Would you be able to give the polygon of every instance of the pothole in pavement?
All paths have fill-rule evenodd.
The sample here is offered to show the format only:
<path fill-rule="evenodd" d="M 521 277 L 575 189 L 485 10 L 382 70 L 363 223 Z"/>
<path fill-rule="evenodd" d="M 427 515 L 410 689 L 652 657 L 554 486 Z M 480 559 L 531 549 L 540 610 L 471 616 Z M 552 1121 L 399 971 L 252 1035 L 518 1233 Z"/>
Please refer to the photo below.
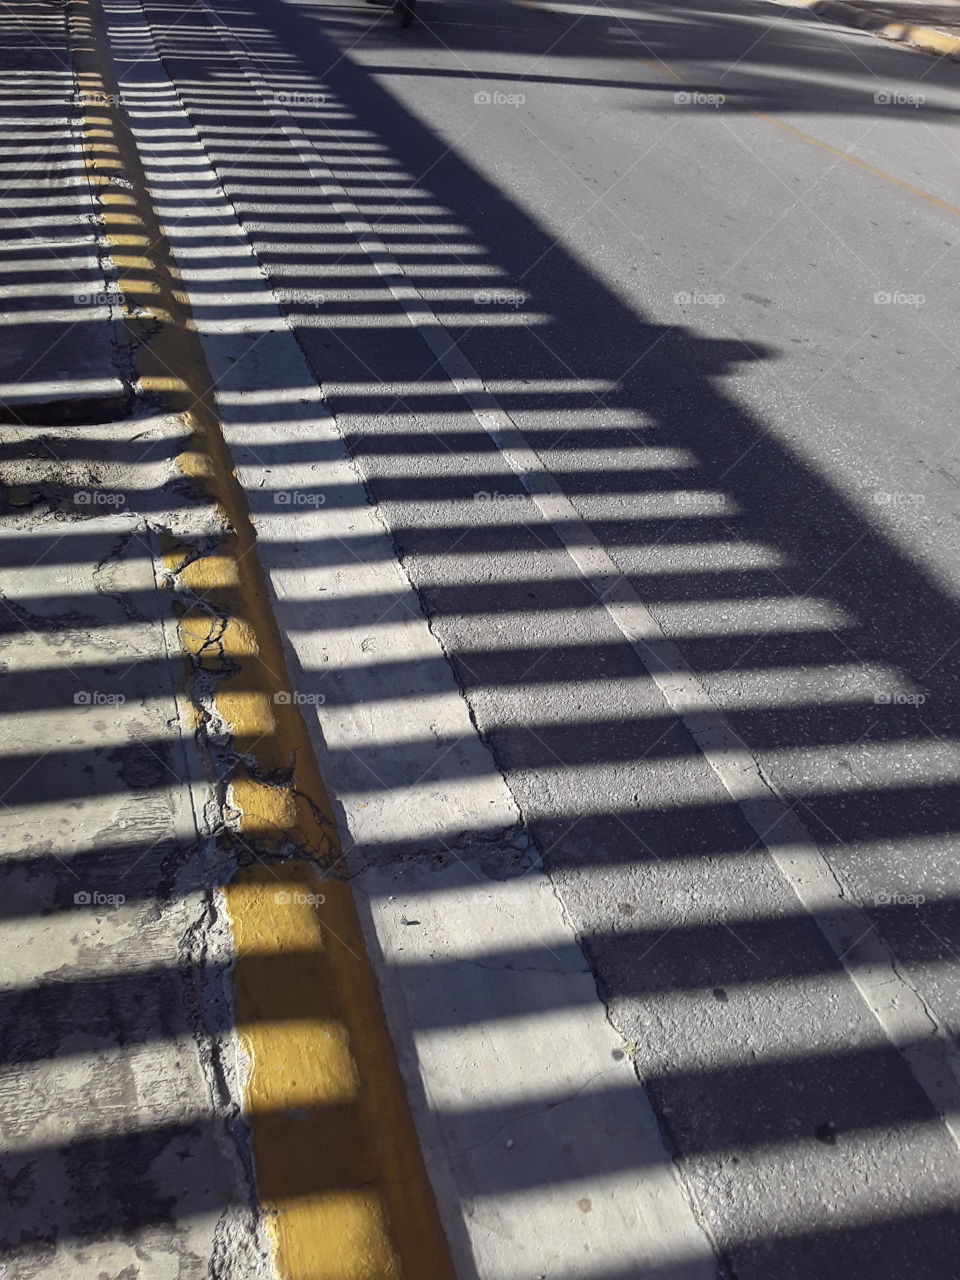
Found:
<path fill-rule="evenodd" d="M 210 504 L 208 496 L 176 469 L 176 455 L 190 444 L 190 432 L 175 415 L 156 415 L 119 421 L 69 425 L 61 423 L 29 426 L 0 424 L 0 519 L 13 523 L 74 522 L 110 515 L 137 515 L 164 509 L 195 508 Z"/>

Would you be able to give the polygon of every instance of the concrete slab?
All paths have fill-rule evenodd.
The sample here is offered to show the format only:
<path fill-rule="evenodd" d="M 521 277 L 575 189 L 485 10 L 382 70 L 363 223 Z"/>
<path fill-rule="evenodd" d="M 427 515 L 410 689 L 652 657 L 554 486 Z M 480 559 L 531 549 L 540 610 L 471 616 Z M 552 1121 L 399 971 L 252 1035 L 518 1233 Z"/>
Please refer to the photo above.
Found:
<path fill-rule="evenodd" d="M 526 1280 L 531 1276 L 631 1274 L 650 1278 L 669 1275 L 714 1280 L 717 1259 L 695 1221 L 653 1114 L 638 1087 L 629 1049 L 605 1016 L 592 972 L 574 938 L 548 876 L 530 868 L 525 852 L 508 846 L 460 850 L 449 858 L 378 866 L 360 877 L 380 955 L 384 998 L 409 1072 L 419 1069 L 418 1109 L 423 1132 L 431 1134 L 431 1167 L 448 1194 L 466 1208 L 475 1272 L 485 1280 Z"/>
<path fill-rule="evenodd" d="M 32 1280 L 91 1280 L 108 1275 L 170 1280 L 209 1275 L 213 1258 L 223 1276 L 267 1276 L 266 1247 L 251 1203 L 250 1172 L 237 1111 L 239 1063 L 227 988 L 231 949 L 227 924 L 217 909 L 217 870 L 205 814 L 213 788 L 203 777 L 178 687 L 183 679 L 167 601 L 157 588 L 157 526 L 203 522 L 202 511 L 184 516 L 172 460 L 183 437 L 176 420 L 152 419 L 87 429 L 0 428 L 4 500 L 0 515 L 0 705 L 4 732 L 0 752 L 0 1047 L 0 1182 L 11 1191 L 0 1203 L 0 1255 L 11 1273 Z M 166 515 L 137 508 L 136 494 L 155 498 L 172 481 Z"/>
<path fill-rule="evenodd" d="M 129 396 L 121 371 L 121 305 L 83 155 L 83 112 L 92 106 L 79 91 L 72 67 L 65 9 L 58 5 L 30 2 L 5 9 L 0 21 L 0 126 L 7 144 L 0 155 L 0 420 L 15 421 L 30 415 L 35 421 L 40 406 L 57 405 L 61 413 L 85 413 L 89 420 L 122 412 Z"/>

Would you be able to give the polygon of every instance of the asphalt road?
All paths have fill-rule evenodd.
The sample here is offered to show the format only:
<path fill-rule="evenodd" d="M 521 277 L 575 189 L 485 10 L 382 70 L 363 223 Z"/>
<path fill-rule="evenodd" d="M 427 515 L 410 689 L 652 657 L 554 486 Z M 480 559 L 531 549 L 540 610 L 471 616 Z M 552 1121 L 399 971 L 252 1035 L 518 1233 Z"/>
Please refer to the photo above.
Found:
<path fill-rule="evenodd" d="M 215 5 L 242 49 L 224 44 L 209 8 L 148 0 L 149 27 L 233 212 L 297 334 L 408 576 L 591 960 L 601 993 L 648 1090 L 696 1211 L 729 1273 L 742 1279 L 960 1275 L 960 1171 L 954 1139 L 888 1033 L 908 992 L 925 1014 L 917 1039 L 958 1032 L 957 701 L 960 690 L 956 395 L 959 71 L 950 65 L 762 3 L 554 4 L 421 0 L 421 24 L 401 33 L 387 13 L 361 4 L 243 0 Z M 741 773 L 767 779 L 824 857 L 840 903 L 860 908 L 868 936 L 829 946 L 774 831 L 761 832 L 642 657 L 612 607 L 623 582 L 677 647 L 742 744 Z M 197 228 L 196 317 L 258 332 L 258 303 L 217 259 L 223 246 L 165 128 L 158 103 L 156 155 L 171 157 L 166 219 Z M 435 737 L 428 706 L 409 706 L 411 742 Z M 356 605 L 374 634 L 392 603 L 370 595 Z M 886 1009 L 873 965 L 889 951 L 896 982 Z M 286 599 L 282 619 L 294 630 L 308 603 Z M 542 496 L 565 498 L 551 523 Z M 364 547 L 343 544 L 344 571 Z"/>

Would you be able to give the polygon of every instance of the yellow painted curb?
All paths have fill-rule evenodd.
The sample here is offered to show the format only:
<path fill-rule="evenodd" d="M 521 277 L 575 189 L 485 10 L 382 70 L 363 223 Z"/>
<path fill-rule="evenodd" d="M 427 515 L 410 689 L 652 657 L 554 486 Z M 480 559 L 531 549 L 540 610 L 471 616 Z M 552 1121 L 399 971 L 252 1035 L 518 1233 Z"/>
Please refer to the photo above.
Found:
<path fill-rule="evenodd" d="M 880 29 L 880 34 L 917 46 L 930 52 L 951 56 L 960 56 L 960 37 L 928 27 L 908 25 L 904 28 L 901 24 L 889 24 Z M 903 34 L 895 34 L 893 27 L 898 26 Z"/>
<path fill-rule="evenodd" d="M 124 305 L 124 320 L 141 395 L 157 397 L 190 428 L 192 443 L 178 460 L 182 472 L 215 500 L 223 519 L 222 537 L 211 551 L 170 539 L 162 549 L 167 570 L 179 587 L 178 629 L 190 678 L 211 675 L 213 713 L 230 734 L 234 764 L 225 784 L 223 842 L 242 867 L 223 891 L 237 949 L 233 991 L 237 1027 L 249 1062 L 243 1104 L 250 1123 L 258 1193 L 273 1241 L 276 1270 L 283 1280 L 455 1280 L 349 886 L 334 876 L 340 855 L 336 829 L 305 724 L 293 699 L 280 636 L 256 550 L 255 532 L 217 416 L 211 380 L 186 296 L 156 212 L 110 62 L 101 14 L 89 0 L 69 0 L 67 14 L 81 98 L 88 177 L 98 199 Z M 212 711 L 196 703 L 198 728 Z M 122 187 L 110 179 L 119 172 L 126 176 Z"/>
<path fill-rule="evenodd" d="M 960 56 L 960 37 L 936 28 L 911 24 L 907 19 L 892 21 L 886 16 L 876 15 L 854 3 L 833 3 L 829 0 L 792 0 L 793 6 L 810 9 L 823 19 L 856 26 L 860 29 L 896 42 L 907 43 L 925 51 L 947 56 Z"/>
<path fill-rule="evenodd" d="M 237 946 L 235 1004 L 238 1027 L 252 1064 L 246 1107 L 252 1130 L 260 1196 L 269 1212 L 283 1280 L 450 1280 L 454 1274 L 445 1247 L 437 1249 L 437 1223 L 391 1044 L 382 1019 L 350 890 L 342 881 L 325 880 L 311 863 L 289 862 L 279 866 L 246 868 L 225 891 Z"/>

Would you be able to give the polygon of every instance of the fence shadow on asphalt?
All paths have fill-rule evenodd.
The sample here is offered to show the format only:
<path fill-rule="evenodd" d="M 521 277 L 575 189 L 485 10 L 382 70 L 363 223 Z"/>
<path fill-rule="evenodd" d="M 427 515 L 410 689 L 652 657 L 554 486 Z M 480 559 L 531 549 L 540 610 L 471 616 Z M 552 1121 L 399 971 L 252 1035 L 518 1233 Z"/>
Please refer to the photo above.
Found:
<path fill-rule="evenodd" d="M 758 841 L 734 804 L 704 783 L 691 739 L 664 706 L 489 437 L 477 425 L 303 161 L 291 156 L 269 103 L 257 104 L 201 13 L 164 3 L 151 7 L 165 60 L 305 351 L 328 378 L 328 401 L 467 694 L 499 766 L 510 775 L 547 866 L 578 902 L 596 877 L 622 872 L 631 880 L 622 921 L 583 929 L 583 940 L 615 1017 L 698 1026 L 730 999 L 748 1000 L 756 1023 L 748 1040 L 732 1035 L 722 1062 L 656 1061 L 653 1044 L 635 1044 L 636 1063 L 681 1168 L 715 1171 L 732 1152 L 757 1187 L 758 1227 L 721 1245 L 737 1275 L 901 1277 L 922 1255 L 927 1276 L 953 1277 L 960 1214 L 923 1201 L 924 1186 L 885 1186 L 885 1209 L 860 1222 L 830 1216 L 803 1231 L 777 1220 L 765 1175 L 770 1151 L 797 1150 L 797 1183 L 813 1175 L 805 1152 L 879 1152 L 939 1122 L 896 1051 L 856 1037 L 841 1046 L 783 1041 L 776 1021 L 812 980 L 827 981 L 832 1001 L 848 980 L 808 916 L 776 898 Z M 871 865 L 881 861 L 900 897 L 935 884 L 941 848 L 960 820 L 954 745 L 960 696 L 960 610 L 934 578 L 723 391 L 719 378 L 740 365 L 776 360 L 778 352 L 652 323 L 626 306 L 359 66 L 337 55 L 337 42 L 379 22 L 361 9 L 300 7 L 238 23 L 264 74 L 360 207 L 629 579 L 679 643 L 744 741 L 777 761 L 784 789 L 906 971 L 938 989 L 960 947 L 960 903 L 947 892 L 920 904 L 876 900 Z M 201 980 L 188 969 L 132 967 L 102 979 L 64 977 L 17 987 L 0 1002 L 5 1064 L 49 1063 L 69 1047 L 81 1054 L 119 1034 L 124 1045 L 190 1033 L 197 998 L 170 992 Z M 5 1257 L 40 1250 L 55 1233 L 89 1242 L 159 1226 L 172 1210 L 148 1189 L 157 1161 L 170 1163 L 187 1130 L 179 1122 L 72 1143 L 27 1141 L 2 1162 L 7 1185 L 56 1186 L 67 1166 L 93 1169 L 84 1204 L 64 1204 L 61 1220 L 9 1223 Z M 64 870 L 108 894 L 122 876 L 132 901 L 208 889 L 222 871 L 189 847 L 155 846 L 115 835 L 108 848 L 9 850 L 2 872 L 18 893 L 0 895 L 0 913 L 9 921 L 86 908 L 64 884 Z M 152 155 L 174 157 L 153 189 L 167 222 L 190 237 L 198 325 L 237 324 L 254 339 L 274 322 L 238 283 L 224 313 L 222 270 L 232 248 L 177 156 L 163 101 L 138 85 L 127 108 L 156 120 Z M 265 526 L 278 510 L 268 468 L 291 461 L 320 477 L 301 492 L 332 507 L 354 499 L 323 482 L 329 449 L 283 439 L 284 402 L 234 410 L 261 430 L 264 482 L 249 498 Z M 83 745 L 71 752 L 10 752 L 2 762 L 7 807 L 73 799 L 64 780 L 82 773 Z M 96 541 L 78 522 L 30 539 L 4 540 L 5 564 L 84 561 Z M 794 105 L 789 88 L 770 88 L 771 70 L 797 67 L 798 51 L 772 41 L 765 65 L 739 71 L 738 89 L 763 111 Z M 577 1177 L 613 1174 L 586 1098 L 558 1118 L 559 1137 L 582 1145 Z M 193 1169 L 173 1208 L 180 1215 L 216 1213 L 237 1191 L 229 1176 L 205 1179 Z M 24 592 L 2 619 L 10 637 L 36 632 L 38 608 L 83 618 L 83 596 L 38 600 Z M 53 665 L 18 668 L 43 710 L 71 704 L 75 677 Z M 276 609 L 285 632 L 336 626 L 341 605 L 284 597 Z M 506 8 L 502 36 L 443 23 L 442 42 L 463 51 L 515 48 Z M 325 748 L 332 777 L 350 765 L 372 793 L 385 786 L 376 753 L 351 748 L 349 763 Z M 295 688 L 338 707 L 338 674 L 292 667 Z M 651 10 L 628 22 L 660 57 L 678 36 Z M 535 1180 L 479 1188 L 491 1197 L 557 1183 L 564 1166 L 547 1151 Z M 570 1271 L 597 1280 L 681 1280 L 676 1268 Z M 101 464 L 110 439 L 90 434 L 61 446 L 77 463 Z M 516 1122 L 509 1105 L 459 1117 L 478 1136 Z M 361 534 L 321 550 L 348 572 L 371 551 Z M 359 628 L 373 633 L 396 601 L 378 596 L 355 602 Z M 470 1012 L 436 1009 L 434 1032 L 491 1016 L 480 997 Z M 226 1137 L 201 1120 L 188 1127 L 215 1166 Z M 860 111 L 863 87 L 833 89 L 819 109 Z M 170 508 L 171 495 L 129 490 L 125 498 L 145 512 Z M 128 1170 L 142 1193 L 113 1204 L 114 1169 Z M 523 947 L 486 956 L 492 965 L 537 962 Z M 206 1009 L 210 1034 L 230 1033 L 229 1007 Z M 277 520 L 273 552 L 304 562 Z M 138 797 L 171 778 L 134 770 Z M 82 794 L 110 793 L 110 779 L 93 768 Z M 399 685 L 412 673 L 385 655 L 379 665 Z M 5 715 L 17 709 L 22 695 L 0 684 Z M 131 664 L 125 677 L 142 688 L 151 666 Z M 798 1002 L 811 1018 L 831 1016 L 807 994 Z M 21 459 L 23 444 L 7 434 L 4 459 Z M 409 34 L 411 49 L 436 39 L 431 28 Z M 680 801 L 664 807 L 661 795 L 680 779 Z M 316 1184 L 279 1190 L 290 1197 L 326 1189 Z M 532 1000 L 515 1017 L 550 1015 Z M 689 4 L 687 19 L 717 22 Z M 451 776 L 441 751 L 434 777 Z"/>

